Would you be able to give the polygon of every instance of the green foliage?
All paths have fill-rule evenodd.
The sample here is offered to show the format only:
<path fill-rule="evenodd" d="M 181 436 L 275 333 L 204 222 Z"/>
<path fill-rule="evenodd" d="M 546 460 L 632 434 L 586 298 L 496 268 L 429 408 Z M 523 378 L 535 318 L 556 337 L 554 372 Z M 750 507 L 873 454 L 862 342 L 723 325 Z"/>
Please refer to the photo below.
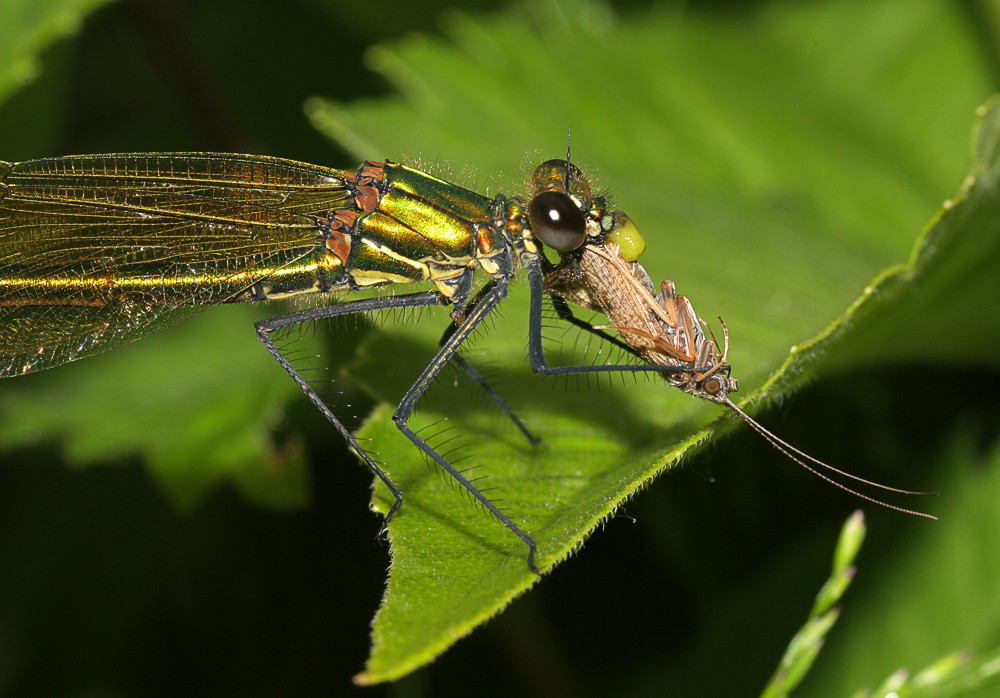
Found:
<path fill-rule="evenodd" d="M 0 25 L 0 103 L 20 86 L 35 78 L 40 70 L 39 55 L 48 45 L 58 39 L 77 32 L 84 16 L 109 0 L 5 0 Z"/>
<path fill-rule="evenodd" d="M 808 672 L 820 651 L 824 640 L 839 616 L 839 611 L 831 607 L 840 600 L 853 578 L 856 570 L 852 565 L 864 540 L 865 528 L 863 516 L 859 510 L 844 525 L 836 549 L 832 574 L 821 589 L 807 621 L 792 640 L 776 672 L 762 694 L 762 698 L 775 698 L 789 695 Z"/>
<path fill-rule="evenodd" d="M 859 510 L 845 523 L 836 549 L 832 574 L 821 589 L 807 621 L 792 640 L 775 673 L 762 694 L 762 698 L 777 698 L 790 695 L 808 672 L 821 650 L 825 639 L 839 616 L 839 610 L 832 606 L 840 601 L 855 575 L 856 569 L 852 566 L 865 536 L 864 518 Z M 971 658 L 966 651 L 950 652 L 913 676 L 905 668 L 895 672 L 874 690 L 864 688 L 854 694 L 856 698 L 896 695 L 904 698 L 963 695 L 976 688 L 994 689 L 1000 681 L 1000 648 Z"/>
<path fill-rule="evenodd" d="M 613 187 L 616 200 L 639 224 L 650 243 L 642 262 L 655 278 L 670 276 L 703 316 L 725 315 L 733 341 L 730 359 L 745 389 L 763 385 L 744 405 L 775 401 L 818 373 L 892 360 L 915 361 L 952 356 L 956 346 L 964 361 L 995 363 L 996 318 L 947 314 L 947 345 L 925 327 L 926 309 L 946 303 L 969 308 L 1000 291 L 995 276 L 975 272 L 999 261 L 997 237 L 980 233 L 999 217 L 990 147 L 998 114 L 986 110 L 972 177 L 917 243 L 908 264 L 885 266 L 905 251 L 901 242 L 933 208 L 926 192 L 945 189 L 943 163 L 958 163 L 964 138 L 927 133 L 912 140 L 915 92 L 928 87 L 905 81 L 914 34 L 920 34 L 926 50 L 949 44 L 950 11 L 942 5 L 922 5 L 908 32 L 879 40 L 877 53 L 863 50 L 874 40 L 865 30 L 849 36 L 831 31 L 838 20 L 846 27 L 848 9 L 787 7 L 757 16 L 754 29 L 662 13 L 630 22 L 599 16 L 595 5 L 547 5 L 517 16 L 478 21 L 455 15 L 448 26 L 457 47 L 418 39 L 371 53 L 371 61 L 407 95 L 395 103 L 340 106 L 316 102 L 310 112 L 318 126 L 348 144 L 402 159 L 414 140 L 446 162 L 472 151 L 484 173 L 502 169 L 510 146 L 484 134 L 503 131 L 552 158 L 564 125 L 572 123 L 577 160 Z M 674 395 L 657 384 L 605 389 L 590 411 L 578 401 L 528 398 L 531 382 L 513 377 L 523 356 L 523 305 L 514 300 L 488 344 L 493 366 L 502 365 L 504 390 L 549 447 L 532 451 L 512 434 L 485 442 L 495 430 L 478 411 L 461 407 L 453 391 L 422 406 L 427 425 L 446 422 L 456 435 L 477 434 L 471 462 L 487 474 L 515 518 L 538 539 L 543 564 L 554 564 L 572 552 L 638 488 L 725 429 L 703 426 L 719 409 Z M 518 540 L 470 508 L 456 506 L 448 484 L 429 474 L 418 458 L 405 470 L 407 443 L 396 438 L 386 411 L 362 433 L 394 448 L 382 452 L 412 503 L 391 528 L 394 554 L 388 594 L 375 624 L 375 651 L 364 680 L 393 679 L 429 659 L 534 582 Z M 395 352 L 389 340 L 356 373 L 373 377 Z M 980 83 L 968 69 L 965 83 L 939 72 L 950 93 L 973 96 Z M 838 39 L 818 59 L 815 36 L 803 27 L 822 27 Z M 970 101 L 955 99 L 934 107 L 955 110 L 955 119 L 968 123 Z M 559 93 L 544 109 L 512 109 L 510 94 L 519 93 L 518 105 L 543 103 L 547 87 Z M 646 71 L 626 82 L 613 77 L 635 73 L 634 65 L 683 66 L 683 70 Z M 556 76 L 543 68 L 559 64 L 559 56 L 573 56 L 575 69 Z M 883 101 L 870 98 L 882 81 L 900 86 Z M 615 95 L 593 108 L 594 93 L 611 84 Z M 779 365 L 790 344 L 798 343 L 780 369 L 765 381 L 760 372 Z M 399 384 L 383 390 L 373 378 L 368 385 L 379 396 L 398 394 Z M 517 186 L 506 177 L 492 185 L 506 192 Z M 470 108 L 483 118 L 463 124 Z M 385 512 L 389 504 L 377 495 L 375 507 Z M 422 327 L 404 335 L 414 342 Z M 962 180 L 956 165 L 950 181 Z"/>
<path fill-rule="evenodd" d="M 749 408 L 781 433 L 790 419 L 763 410 L 784 403 L 809 426 L 803 448 L 856 474 L 941 491 L 939 500 L 903 503 L 941 516 L 939 525 L 870 514 L 868 553 L 823 653 L 816 654 L 849 577 L 845 552 L 812 615 L 813 636 L 785 668 L 808 695 L 845 695 L 901 666 L 934 666 L 911 678 L 956 692 L 989 675 L 989 652 L 1000 644 L 995 557 L 997 460 L 993 433 L 983 449 L 976 430 L 993 415 L 999 315 L 988 310 L 998 294 L 997 105 L 991 102 L 977 115 L 971 173 L 965 145 L 975 110 L 995 89 L 996 50 L 969 21 L 969 3 L 852 0 L 799 3 L 785 0 L 714 12 L 684 4 L 615 12 L 600 4 L 569 1 L 525 4 L 495 15 L 445 14 L 443 39 L 429 29 L 370 49 L 366 62 L 389 82 L 392 95 L 355 99 L 346 79 L 375 84 L 343 42 L 293 61 L 280 51 L 243 52 L 254 64 L 220 90 L 238 125 L 256 135 L 237 148 L 303 157 L 304 142 L 267 140 L 305 126 L 271 107 L 290 104 L 285 82 L 340 98 L 309 100 L 312 123 L 361 158 L 405 160 L 479 192 L 519 194 L 537 161 L 562 155 L 567 127 L 573 128 L 573 158 L 637 223 L 649 242 L 643 262 L 655 280 L 672 279 L 706 321 L 722 315 L 734 342 L 729 356 Z M 530 683 L 630 694 L 758 691 L 782 649 L 759 628 L 772 621 L 782 644 L 793 631 L 775 616 L 802 617 L 798 590 L 815 588 L 814 533 L 830 529 L 832 518 L 777 509 L 790 499 L 811 504 L 840 498 L 792 473 L 784 493 L 769 474 L 786 464 L 718 408 L 674 393 L 659 381 L 588 379 L 546 382 L 529 373 L 524 353 L 527 288 L 516 284 L 496 323 L 478 334 L 468 354 L 544 442 L 533 450 L 461 376 L 447 375 L 420 404 L 414 423 L 476 468 L 508 514 L 536 537 L 546 572 L 575 551 L 631 497 L 685 457 L 720 479 L 705 503 L 682 470 L 628 505 L 641 522 L 628 530 L 649 556 L 610 562 L 619 597 L 602 587 L 570 613 L 619 617 L 663 637 L 682 632 L 648 610 L 663 603 L 691 609 L 698 625 L 683 644 L 617 657 L 613 681 L 582 660 L 567 670 L 541 644 L 575 645 L 530 626 L 514 643 L 534 647 Z M 189 511 L 227 481 L 256 502 L 283 510 L 308 502 L 303 433 L 322 424 L 294 421 L 296 389 L 254 342 L 250 322 L 267 314 L 259 309 L 221 308 L 133 347 L 0 386 L 0 444 L 9 449 L 52 449 L 74 467 L 141 460 L 173 503 Z M 524 546 L 424 463 L 390 423 L 391 406 L 433 352 L 447 316 L 430 314 L 367 334 L 302 342 L 349 387 L 348 376 L 379 401 L 363 429 L 407 498 L 391 529 L 392 569 L 363 683 L 396 679 L 429 662 L 532 585 L 539 587 L 512 612 L 565 582 L 527 571 Z M 39 64 L 38 52 L 61 24 L 46 12 L 29 22 L 4 3 L 0 32 L 10 32 L 0 98 Z M 175 118 L 122 130 L 129 138 L 67 144 L 71 150 L 197 148 L 190 138 L 165 139 Z M 384 36 L 322 6 L 315 21 L 326 37 Z M 552 329 L 554 355 L 560 362 L 604 360 L 574 334 Z M 32 559 L 0 544 L 11 585 L 30 586 Z M 312 553 L 349 567 L 364 534 L 337 530 L 348 547 Z M 221 14 L 192 24 L 191 35 L 235 36 Z M 979 658 L 953 669 L 932 662 L 966 646 Z M 667 590 L 639 597 L 628 587 L 647 575 Z M 324 457 L 322 470 L 355 467 L 349 458 Z M 387 510 L 386 493 L 377 486 L 372 507 Z M 822 390 L 792 394 L 817 379 Z M 2 146 L 18 142 L 8 125 Z M 588 645 L 602 645 L 587 625 Z"/>

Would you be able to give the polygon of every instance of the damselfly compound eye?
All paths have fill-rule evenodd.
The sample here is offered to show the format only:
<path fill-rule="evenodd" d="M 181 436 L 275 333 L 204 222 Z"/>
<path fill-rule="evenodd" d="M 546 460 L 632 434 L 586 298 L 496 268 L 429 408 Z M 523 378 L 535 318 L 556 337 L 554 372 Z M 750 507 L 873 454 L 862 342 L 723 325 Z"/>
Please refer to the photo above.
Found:
<path fill-rule="evenodd" d="M 570 197 L 564 193 L 553 191 L 548 191 L 535 196 L 529 204 L 528 215 L 531 230 L 542 243 L 560 252 L 572 251 L 580 247 L 586 241 L 586 222 L 582 213 Z"/>

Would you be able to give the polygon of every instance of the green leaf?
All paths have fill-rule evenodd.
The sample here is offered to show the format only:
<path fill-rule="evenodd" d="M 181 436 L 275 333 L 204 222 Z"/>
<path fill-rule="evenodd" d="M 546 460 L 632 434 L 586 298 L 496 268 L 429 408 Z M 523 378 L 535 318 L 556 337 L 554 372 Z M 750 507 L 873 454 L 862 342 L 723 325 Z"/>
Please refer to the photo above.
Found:
<path fill-rule="evenodd" d="M 110 1 L 106 0 L 5 0 L 0 21 L 0 102 L 25 83 L 35 78 L 39 71 L 40 52 L 57 39 L 71 35 L 78 31 L 85 15 Z"/>
<path fill-rule="evenodd" d="M 17 378 L 22 389 L 0 393 L 0 448 L 25 447 L 54 438 L 63 444 L 66 462 L 78 468 L 141 454 L 155 479 L 177 505 L 189 510 L 226 480 L 260 503 L 279 508 L 302 505 L 307 499 L 305 471 L 298 445 L 293 442 L 280 449 L 272 444 L 270 435 L 278 415 L 260 406 L 280 404 L 296 394 L 297 388 L 274 370 L 274 363 L 253 338 L 253 321 L 261 314 L 245 307 L 226 307 L 130 346 L 54 370 Z M 219 332 L 246 336 L 246 342 L 213 343 L 210 337 Z M 232 366 L 239 366 L 239 377 L 255 388 L 251 391 L 233 390 Z M 176 378 L 178 356 L 192 356 L 184 381 Z M 186 418 L 177 420 L 178 411 Z"/>
<path fill-rule="evenodd" d="M 863 513 L 859 510 L 848 520 L 843 529 L 835 552 L 833 569 L 834 575 L 840 575 L 852 568 L 853 562 L 865 538 L 866 530 L 864 522 Z M 829 601 L 834 604 L 839 599 L 840 593 Z M 813 612 L 816 614 L 821 613 L 824 609 L 820 608 Z"/>
<path fill-rule="evenodd" d="M 808 672 L 819 653 L 825 639 L 839 616 L 839 610 L 830 608 L 840 600 L 853 578 L 853 564 L 865 536 L 865 527 L 862 513 L 858 511 L 843 526 L 834 557 L 834 565 L 830 576 L 821 589 L 806 622 L 791 641 L 777 669 L 762 694 L 766 698 L 775 698 L 789 695 L 798 685 Z"/>
<path fill-rule="evenodd" d="M 484 20 L 453 14 L 446 25 L 452 44 L 419 36 L 371 51 L 368 60 L 402 92 L 399 98 L 343 105 L 314 100 L 308 109 L 317 126 L 364 157 L 407 160 L 478 191 L 520 193 L 533 161 L 560 156 L 567 126 L 573 126 L 573 159 L 601 182 L 644 231 L 650 246 L 642 261 L 655 280 L 671 278 L 704 318 L 724 315 L 733 341 L 730 360 L 752 405 L 779 401 L 815 375 L 872 364 L 930 358 L 995 363 L 996 320 L 970 315 L 974 304 L 995 297 L 997 252 L 992 223 L 1000 213 L 986 180 L 964 187 L 922 236 L 908 264 L 902 264 L 920 228 L 964 177 L 964 144 L 974 107 L 990 92 L 986 60 L 977 54 L 962 13 L 950 2 L 773 2 L 738 17 L 656 10 L 643 17 L 614 18 L 603 6 L 587 3 L 542 3 Z M 575 551 L 595 528 L 648 481 L 727 429 L 705 426 L 720 417 L 718 408 L 674 393 L 654 381 L 542 381 L 528 373 L 524 356 L 526 290 L 515 286 L 494 329 L 483 333 L 469 359 L 489 365 L 492 381 L 545 443 L 535 450 L 472 395 L 476 389 L 450 376 L 422 402 L 414 423 L 431 433 L 447 425 L 460 444 L 508 515 L 538 540 L 541 565 L 553 565 Z M 537 581 L 525 566 L 525 548 L 516 538 L 465 501 L 396 434 L 386 407 L 364 429 L 408 499 L 389 529 L 394 552 L 389 587 L 374 627 L 375 646 L 362 682 L 392 680 L 425 663 Z M 433 352 L 446 316 L 389 332 L 369 345 L 353 372 L 390 405 Z M 475 166 L 474 174 L 445 173 L 438 161 Z M 981 115 L 986 137 L 996 128 L 993 110 Z M 373 507 L 387 512 L 387 495 L 377 486 Z"/>

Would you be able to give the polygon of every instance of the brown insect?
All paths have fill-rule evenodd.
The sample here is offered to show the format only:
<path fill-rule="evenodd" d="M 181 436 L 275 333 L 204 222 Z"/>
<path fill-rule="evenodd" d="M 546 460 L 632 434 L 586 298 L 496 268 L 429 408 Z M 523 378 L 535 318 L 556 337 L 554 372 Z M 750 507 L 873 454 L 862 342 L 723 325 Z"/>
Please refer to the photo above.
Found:
<path fill-rule="evenodd" d="M 690 301 L 677 293 L 673 281 L 664 281 L 657 296 L 647 271 L 637 262 L 625 259 L 617 243 L 586 244 L 578 251 L 574 264 L 562 263 L 546 276 L 546 287 L 555 293 L 583 307 L 602 312 L 609 320 L 608 325 L 594 326 L 594 330 L 615 330 L 634 353 L 648 362 L 652 371 L 661 366 L 661 375 L 674 387 L 694 396 L 726 406 L 784 455 L 822 479 L 865 500 L 897 511 L 933 519 L 937 517 L 890 504 L 859 492 L 826 475 L 821 469 L 870 486 L 900 494 L 926 494 L 891 487 L 864 479 L 831 466 L 794 447 L 765 428 L 732 401 L 728 394 L 738 391 L 738 381 L 731 376 L 728 363 L 729 333 L 724 321 L 718 317 L 723 333 L 723 343 L 721 347 L 709 325 L 696 314 Z"/>

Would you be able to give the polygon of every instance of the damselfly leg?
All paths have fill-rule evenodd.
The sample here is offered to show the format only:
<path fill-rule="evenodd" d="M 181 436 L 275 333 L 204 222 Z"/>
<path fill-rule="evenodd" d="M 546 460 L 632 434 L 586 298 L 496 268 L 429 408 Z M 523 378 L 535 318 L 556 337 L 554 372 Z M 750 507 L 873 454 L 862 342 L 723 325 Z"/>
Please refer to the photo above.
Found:
<path fill-rule="evenodd" d="M 452 355 L 450 360 L 463 371 L 479 386 L 525 437 L 533 447 L 540 444 L 541 440 L 529 430 L 513 409 L 506 402 L 497 390 L 493 388 L 481 373 L 457 351 Z M 469 305 L 476 306 L 494 290 L 496 283 L 492 278 L 485 285 L 481 287 Z M 443 349 L 459 329 L 461 325 L 460 321 L 454 320 L 446 329 L 439 342 L 439 348 Z"/>
<path fill-rule="evenodd" d="M 657 373 L 661 374 L 692 373 L 702 372 L 711 368 L 700 366 L 674 366 L 648 363 L 634 364 L 611 364 L 556 366 L 550 366 L 544 354 L 542 337 L 543 317 L 543 298 L 545 291 L 545 277 L 538 266 L 533 267 L 529 266 L 528 273 L 531 292 L 530 305 L 528 350 L 532 370 L 541 375 L 566 375 L 588 373 Z M 622 348 L 632 355 L 644 360 L 640 352 L 604 331 L 571 315 L 572 320 L 566 319 L 576 326 L 609 341 L 615 346 Z M 549 290 L 550 296 L 553 292 L 562 300 L 566 287 L 558 287 Z M 602 308 L 580 304 L 598 311 Z"/>
<path fill-rule="evenodd" d="M 441 295 L 434 291 L 352 301 L 280 315 L 255 323 L 257 336 L 268 352 L 289 375 L 308 398 L 338 432 L 348 445 L 361 459 L 373 474 L 383 482 L 396 500 L 384 520 L 379 532 L 380 537 L 385 535 L 387 525 L 402 503 L 403 494 L 385 472 L 359 443 L 355 437 L 320 396 L 315 389 L 289 361 L 272 339 L 271 335 L 276 331 L 317 320 L 356 314 L 361 314 L 384 310 L 414 308 L 441 305 Z"/>
<path fill-rule="evenodd" d="M 548 295 L 557 317 L 561 320 L 619 349 L 640 359 L 643 357 L 632 347 L 606 331 L 588 322 L 577 317 L 573 312 L 566 299 L 551 290 Z"/>
<path fill-rule="evenodd" d="M 400 400 L 393 416 L 396 426 L 422 452 L 439 466 L 498 520 L 522 540 L 529 548 L 527 563 L 530 569 L 538 574 L 534 559 L 537 547 L 535 541 L 498 508 L 474 483 L 409 426 L 408 421 L 419 400 L 445 365 L 454 358 L 461 345 L 507 294 L 512 268 L 508 268 L 495 278 L 475 300 L 460 322 L 453 324 L 445 334 L 438 352 Z M 442 305 L 448 303 L 437 291 L 352 301 L 278 316 L 256 323 L 257 336 L 269 352 L 369 468 L 389 489 L 395 500 L 382 525 L 382 534 L 403 501 L 403 494 L 381 467 L 361 445 L 309 383 L 284 355 L 271 338 L 271 334 L 278 330 L 314 320 L 374 311 Z M 501 398 L 500 405 L 506 407 Z"/>

